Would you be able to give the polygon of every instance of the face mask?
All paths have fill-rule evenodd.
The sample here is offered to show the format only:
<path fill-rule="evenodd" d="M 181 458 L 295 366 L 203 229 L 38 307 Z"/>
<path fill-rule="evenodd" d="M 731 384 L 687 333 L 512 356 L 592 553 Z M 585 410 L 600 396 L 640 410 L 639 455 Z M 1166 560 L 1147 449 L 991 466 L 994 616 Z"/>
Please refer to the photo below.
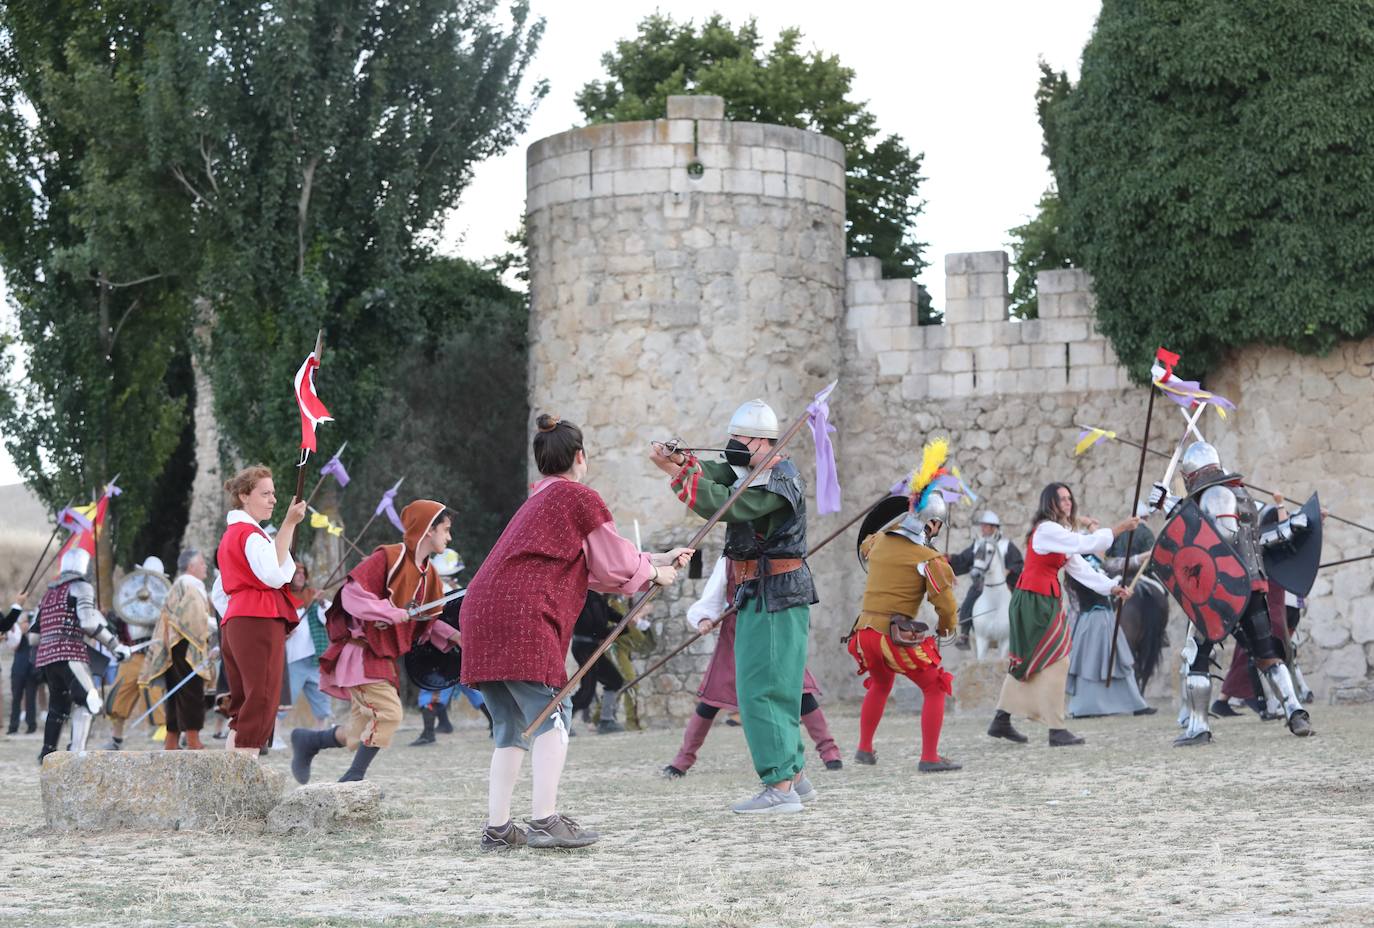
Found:
<path fill-rule="evenodd" d="M 750 464 L 751 453 L 746 445 L 733 438 L 728 441 L 726 446 L 725 457 L 727 463 L 733 466 L 748 468 Z"/>

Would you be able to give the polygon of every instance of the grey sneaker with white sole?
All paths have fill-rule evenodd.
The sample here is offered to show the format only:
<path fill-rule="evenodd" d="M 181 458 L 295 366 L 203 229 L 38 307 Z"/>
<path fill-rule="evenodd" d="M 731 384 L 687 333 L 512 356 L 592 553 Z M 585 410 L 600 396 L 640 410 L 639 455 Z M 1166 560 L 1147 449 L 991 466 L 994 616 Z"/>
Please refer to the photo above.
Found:
<path fill-rule="evenodd" d="M 793 791 L 801 803 L 806 804 L 812 802 L 818 798 L 818 793 L 805 773 L 799 773 L 793 784 Z"/>
<path fill-rule="evenodd" d="M 771 786 L 765 786 L 761 792 L 755 796 L 732 805 L 730 811 L 740 814 L 794 813 L 804 811 L 796 789 L 783 791 Z"/>
<path fill-rule="evenodd" d="M 583 827 L 571 819 L 559 814 L 555 814 L 546 818 L 527 821 L 526 841 L 529 847 L 542 849 L 555 848 L 578 848 L 587 846 L 599 840 L 599 834 Z"/>

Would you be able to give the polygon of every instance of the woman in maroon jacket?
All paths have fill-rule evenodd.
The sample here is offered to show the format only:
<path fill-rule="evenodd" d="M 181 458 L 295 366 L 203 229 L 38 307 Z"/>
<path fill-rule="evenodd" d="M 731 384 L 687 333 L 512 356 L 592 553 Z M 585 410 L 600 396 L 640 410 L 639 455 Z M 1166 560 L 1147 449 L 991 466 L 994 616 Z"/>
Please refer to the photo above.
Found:
<path fill-rule="evenodd" d="M 510 849 L 527 843 L 533 847 L 580 847 L 593 843 L 599 836 L 557 813 L 557 790 L 567 751 L 571 706 L 567 699 L 536 731 L 527 745 L 521 733 L 567 681 L 565 663 L 573 628 L 589 588 L 604 593 L 632 594 L 653 584 L 670 585 L 693 551 L 679 548 L 664 554 L 644 554 L 617 533 L 610 512 L 599 494 L 582 483 L 588 469 L 582 433 L 574 424 L 541 414 L 533 446 L 536 464 L 544 477 L 512 519 L 468 587 L 463 610 L 463 684 L 480 688 L 492 717 L 495 748 L 490 769 L 488 825 L 480 839 L 483 850 Z M 510 813 L 513 790 L 526 750 L 532 750 L 532 816 L 528 832 L 512 823 Z"/>

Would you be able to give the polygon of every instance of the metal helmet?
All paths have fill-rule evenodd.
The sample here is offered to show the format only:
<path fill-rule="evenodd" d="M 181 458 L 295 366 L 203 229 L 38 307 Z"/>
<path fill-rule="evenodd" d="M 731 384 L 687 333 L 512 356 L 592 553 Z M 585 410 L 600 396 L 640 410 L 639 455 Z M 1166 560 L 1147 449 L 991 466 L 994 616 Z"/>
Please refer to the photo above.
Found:
<path fill-rule="evenodd" d="M 1179 472 L 1186 482 L 1198 471 L 1209 466 L 1220 467 L 1220 457 L 1215 447 L 1206 441 L 1197 441 L 1188 446 L 1180 459 Z"/>
<path fill-rule="evenodd" d="M 465 565 L 457 552 L 451 548 L 446 548 L 441 552 L 431 557 L 430 562 L 440 577 L 451 577 L 462 571 Z"/>
<path fill-rule="evenodd" d="M 84 576 L 88 573 L 91 559 L 90 554 L 83 548 L 73 547 L 62 555 L 59 566 L 62 573 L 73 573 Z"/>
<path fill-rule="evenodd" d="M 738 407 L 731 418 L 728 431 L 732 435 L 773 439 L 777 439 L 780 435 L 778 419 L 773 409 L 760 399 L 754 399 Z"/>
<path fill-rule="evenodd" d="M 912 516 L 917 523 L 923 527 L 931 521 L 938 521 L 944 524 L 948 518 L 948 505 L 941 490 L 937 488 L 925 494 L 924 505 L 919 498 L 913 503 Z"/>
<path fill-rule="evenodd" d="M 140 566 L 141 570 L 166 576 L 164 565 L 160 558 L 156 556 L 148 556 Z"/>
<path fill-rule="evenodd" d="M 979 519 L 979 525 L 990 525 L 1000 528 L 1001 523 L 996 513 L 991 510 L 986 510 Z"/>

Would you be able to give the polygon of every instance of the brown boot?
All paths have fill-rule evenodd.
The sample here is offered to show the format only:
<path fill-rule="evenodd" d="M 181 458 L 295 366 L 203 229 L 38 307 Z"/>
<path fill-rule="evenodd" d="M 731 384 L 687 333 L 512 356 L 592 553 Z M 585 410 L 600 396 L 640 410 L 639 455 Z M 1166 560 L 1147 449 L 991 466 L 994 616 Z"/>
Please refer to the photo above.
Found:
<path fill-rule="evenodd" d="M 197 729 L 184 732 L 187 740 L 187 750 L 203 750 L 204 746 L 200 739 L 200 733 Z"/>
<path fill-rule="evenodd" d="M 164 750 L 174 751 L 180 749 L 180 732 L 167 731 L 164 740 Z"/>

